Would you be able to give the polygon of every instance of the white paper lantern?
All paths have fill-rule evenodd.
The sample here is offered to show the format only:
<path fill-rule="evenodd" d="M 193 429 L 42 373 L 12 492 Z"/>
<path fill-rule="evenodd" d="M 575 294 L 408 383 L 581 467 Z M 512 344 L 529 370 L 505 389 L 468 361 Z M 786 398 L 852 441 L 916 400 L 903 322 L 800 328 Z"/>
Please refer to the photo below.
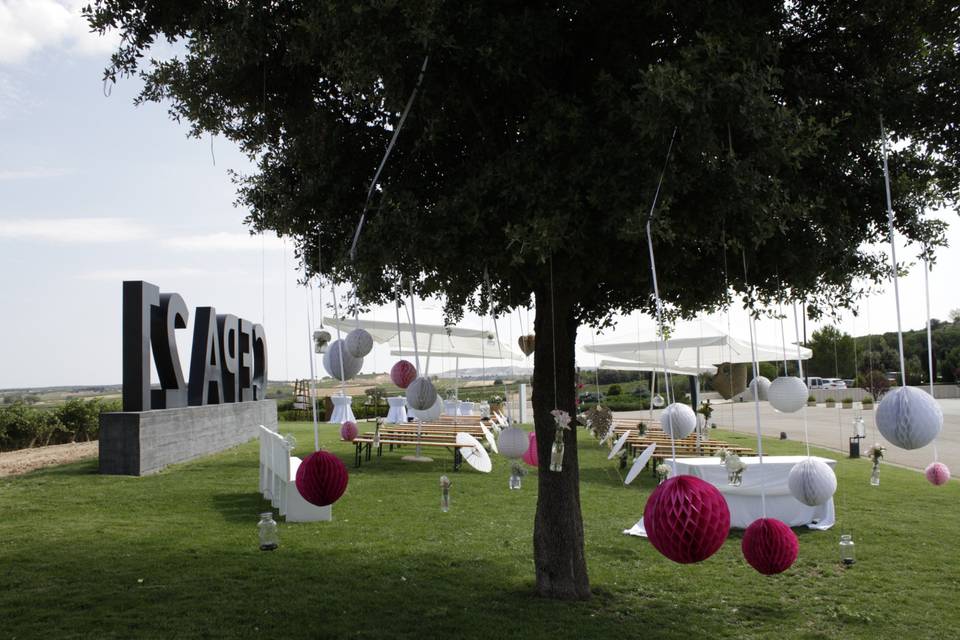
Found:
<path fill-rule="evenodd" d="M 768 399 L 768 393 L 771 383 L 769 379 L 763 376 L 759 376 L 751 380 L 748 388 L 749 390 L 748 400 L 754 400 L 754 387 L 758 385 L 758 396 L 759 400 L 764 401 Z"/>
<path fill-rule="evenodd" d="M 819 459 L 807 458 L 793 466 L 788 477 L 788 485 L 791 495 L 800 502 L 808 506 L 816 506 L 825 503 L 833 496 L 837 487 L 837 480 L 833 469 L 826 463 Z"/>
<path fill-rule="evenodd" d="M 358 374 L 362 367 L 364 359 L 353 357 L 345 347 L 343 340 L 338 340 L 330 344 L 323 358 L 323 365 L 326 371 L 333 377 L 339 380 L 349 380 Z"/>
<path fill-rule="evenodd" d="M 915 387 L 898 387 L 888 392 L 876 407 L 875 422 L 882 436 L 895 446 L 909 450 L 920 448 L 932 442 L 940 433 L 943 423 L 943 413 L 938 403 L 927 393 Z"/>
<path fill-rule="evenodd" d="M 408 411 L 415 419 L 426 422 L 436 421 L 441 415 L 443 408 L 443 402 L 438 395 L 436 400 L 432 406 L 424 411 L 412 409 Z"/>
<path fill-rule="evenodd" d="M 767 391 L 767 397 L 771 406 L 776 410 L 786 413 L 792 413 L 800 410 L 806 403 L 809 393 L 807 386 L 799 377 L 783 376 L 777 378 L 771 383 Z"/>
<path fill-rule="evenodd" d="M 497 442 L 500 453 L 509 458 L 517 459 L 521 458 L 528 448 L 529 444 L 529 436 L 527 432 L 515 426 L 511 426 L 502 430 L 499 435 Z"/>
<path fill-rule="evenodd" d="M 672 403 L 665 408 L 660 417 L 661 426 L 666 434 L 676 439 L 682 439 L 693 433 L 697 425 L 696 415 L 691 407 L 685 404 L 679 403 Z"/>
<path fill-rule="evenodd" d="M 345 339 L 347 351 L 355 357 L 360 358 L 364 357 L 369 354 L 373 347 L 373 339 L 369 332 L 361 328 L 357 328 L 350 332 Z"/>
<path fill-rule="evenodd" d="M 407 388 L 405 392 L 408 404 L 412 409 L 420 411 L 425 411 L 431 408 L 436 402 L 438 398 L 435 388 L 431 381 L 427 378 L 419 375 Z"/>

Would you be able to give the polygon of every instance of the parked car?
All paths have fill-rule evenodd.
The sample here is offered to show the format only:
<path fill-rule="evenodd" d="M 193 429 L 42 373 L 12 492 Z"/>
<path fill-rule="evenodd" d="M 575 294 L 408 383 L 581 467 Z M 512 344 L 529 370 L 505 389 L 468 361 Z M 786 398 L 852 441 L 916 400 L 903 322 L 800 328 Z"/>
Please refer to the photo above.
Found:
<path fill-rule="evenodd" d="M 810 390 L 819 389 L 825 390 L 832 389 L 844 389 L 848 388 L 846 382 L 842 379 L 834 378 L 808 377 L 808 387 Z"/>

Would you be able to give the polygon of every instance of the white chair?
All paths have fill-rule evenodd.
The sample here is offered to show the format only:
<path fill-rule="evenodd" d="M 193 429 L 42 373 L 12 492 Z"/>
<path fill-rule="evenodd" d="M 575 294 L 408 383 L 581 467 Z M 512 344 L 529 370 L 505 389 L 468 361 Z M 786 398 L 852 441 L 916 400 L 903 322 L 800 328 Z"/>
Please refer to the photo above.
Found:
<path fill-rule="evenodd" d="M 300 457 L 290 456 L 286 443 L 282 436 L 261 425 L 260 472 L 260 491 L 288 522 L 328 521 L 332 519 L 331 506 L 318 507 L 306 501 L 300 494 L 296 486 L 296 474 L 301 462 Z"/>

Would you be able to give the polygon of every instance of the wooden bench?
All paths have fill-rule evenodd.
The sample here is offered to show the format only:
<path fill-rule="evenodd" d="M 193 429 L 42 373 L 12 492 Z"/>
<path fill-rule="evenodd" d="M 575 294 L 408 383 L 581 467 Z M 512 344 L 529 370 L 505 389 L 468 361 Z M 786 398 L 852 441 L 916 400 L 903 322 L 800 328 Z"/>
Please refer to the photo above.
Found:
<path fill-rule="evenodd" d="M 382 456 L 383 446 L 388 444 L 390 452 L 396 447 L 400 447 L 404 445 L 411 445 L 422 448 L 443 448 L 453 452 L 453 463 L 454 471 L 459 471 L 463 460 L 459 448 L 455 446 L 455 436 L 450 437 L 442 436 L 428 436 L 424 434 L 418 439 L 415 434 L 411 437 L 404 434 L 383 434 L 381 431 L 377 452 L 378 457 Z M 355 467 L 360 467 L 364 458 L 370 462 L 372 453 L 374 440 L 374 434 L 366 433 L 354 438 L 355 450 Z"/>

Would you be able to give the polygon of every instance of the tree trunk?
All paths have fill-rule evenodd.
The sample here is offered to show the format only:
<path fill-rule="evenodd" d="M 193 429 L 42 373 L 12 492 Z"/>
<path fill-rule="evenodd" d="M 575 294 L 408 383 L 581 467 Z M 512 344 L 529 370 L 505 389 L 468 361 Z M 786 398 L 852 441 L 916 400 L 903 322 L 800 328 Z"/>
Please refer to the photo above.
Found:
<path fill-rule="evenodd" d="M 555 288 L 552 300 L 549 288 L 536 290 L 536 334 L 532 400 L 537 438 L 539 462 L 537 507 L 534 530 L 534 557 L 538 595 L 545 597 L 567 600 L 585 600 L 591 596 L 584 552 L 584 538 L 580 502 L 576 425 L 564 433 L 564 452 L 562 472 L 550 471 L 551 451 L 555 436 L 555 424 L 551 411 L 557 407 L 575 417 L 575 348 L 577 324 L 574 318 L 574 301 L 562 286 Z"/>

